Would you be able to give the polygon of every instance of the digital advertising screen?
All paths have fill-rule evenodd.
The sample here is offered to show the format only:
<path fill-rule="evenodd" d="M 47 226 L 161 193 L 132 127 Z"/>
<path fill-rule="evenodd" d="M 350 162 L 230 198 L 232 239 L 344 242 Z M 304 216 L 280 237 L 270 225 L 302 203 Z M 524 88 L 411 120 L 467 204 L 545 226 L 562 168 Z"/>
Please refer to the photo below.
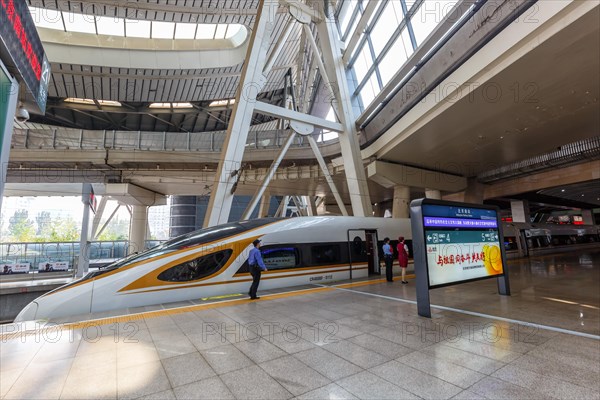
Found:
<path fill-rule="evenodd" d="M 501 248 L 503 239 L 499 229 L 497 211 L 493 209 L 431 204 L 423 204 L 422 211 L 424 238 L 429 284 L 430 288 L 461 282 L 502 275 L 504 271 Z"/>

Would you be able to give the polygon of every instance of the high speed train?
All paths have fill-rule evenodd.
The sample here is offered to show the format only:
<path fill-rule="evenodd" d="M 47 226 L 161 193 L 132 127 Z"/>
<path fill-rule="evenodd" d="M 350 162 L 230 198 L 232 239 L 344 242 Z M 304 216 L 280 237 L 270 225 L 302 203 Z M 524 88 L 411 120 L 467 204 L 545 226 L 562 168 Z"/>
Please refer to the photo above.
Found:
<path fill-rule="evenodd" d="M 16 318 L 15 322 L 46 319 L 188 300 L 227 294 L 247 293 L 252 279 L 248 271 L 247 259 L 254 239 L 262 239 L 261 253 L 268 270 L 262 274 L 260 290 L 363 277 L 379 270 L 378 255 L 383 238 L 389 237 L 392 241 L 403 235 L 410 244 L 411 234 L 410 219 L 405 219 L 320 216 L 283 219 L 270 218 L 231 223 L 203 229 L 178 237 L 137 255 L 121 260 L 43 295 L 27 305 Z"/>

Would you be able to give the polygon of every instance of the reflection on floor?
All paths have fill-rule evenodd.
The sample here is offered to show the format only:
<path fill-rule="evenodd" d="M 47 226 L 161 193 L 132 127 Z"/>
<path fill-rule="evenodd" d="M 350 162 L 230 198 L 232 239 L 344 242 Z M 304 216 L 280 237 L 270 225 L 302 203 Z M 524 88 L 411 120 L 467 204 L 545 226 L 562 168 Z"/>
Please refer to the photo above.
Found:
<path fill-rule="evenodd" d="M 109 324 L 42 332 L 3 339 L 0 348 L 0 397 L 5 398 L 68 398 L 239 399 L 422 398 L 435 399 L 458 398 L 582 398 L 589 399 L 600 398 L 600 340 L 593 339 L 447 311 L 434 310 L 432 320 L 419 317 L 413 304 L 360 293 L 365 292 L 414 300 L 414 282 L 407 284 L 381 282 L 342 290 L 332 288 L 296 295 L 291 293 L 255 302 L 222 303 L 215 307 L 142 318 L 134 316 Z M 432 290 L 432 303 L 516 319 L 535 322 L 598 335 L 600 254 L 566 255 L 511 262 L 512 297 L 499 296 L 492 280 Z"/>

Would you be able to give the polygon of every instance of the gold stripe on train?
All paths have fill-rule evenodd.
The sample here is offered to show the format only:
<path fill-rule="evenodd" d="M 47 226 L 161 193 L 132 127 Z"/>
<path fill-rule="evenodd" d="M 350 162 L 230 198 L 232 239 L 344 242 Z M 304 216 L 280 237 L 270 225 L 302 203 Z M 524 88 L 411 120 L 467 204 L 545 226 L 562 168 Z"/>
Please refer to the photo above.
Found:
<path fill-rule="evenodd" d="M 153 270 L 117 291 L 122 292 L 129 291 L 151 287 L 164 286 L 181 286 L 189 283 L 189 281 L 178 282 L 164 281 L 158 279 L 158 275 L 167 270 L 175 266 L 212 253 L 225 250 L 231 250 L 232 253 L 226 263 L 217 271 L 203 278 L 197 280 L 197 282 L 208 280 L 222 273 L 235 261 L 238 257 L 257 237 L 256 235 L 246 239 L 231 243 L 226 246 L 207 249 L 200 252 L 189 254 L 188 256 L 176 259 Z"/>
<path fill-rule="evenodd" d="M 253 280 L 250 278 L 248 279 L 240 279 L 224 281 L 210 282 L 203 283 L 193 284 L 183 287 L 168 287 L 145 290 L 132 293 L 121 293 L 124 294 L 129 294 L 148 293 L 168 290 L 193 288 L 207 286 L 223 285 L 227 284 L 238 283 L 250 282 Z M 347 267 L 339 269 L 320 271 L 315 271 L 296 274 L 283 275 L 277 276 L 268 276 L 260 279 L 262 280 L 277 279 L 310 275 L 316 275 L 322 273 L 330 273 L 350 271 L 351 270 Z M 365 267 L 355 268 L 351 269 L 354 271 L 367 269 L 366 265 Z"/>
<path fill-rule="evenodd" d="M 233 236 L 221 238 L 212 242 L 204 243 L 167 253 L 155 256 L 148 259 L 141 260 L 130 265 L 116 269 L 116 270 L 108 272 L 97 277 L 70 285 L 63 289 L 59 289 L 43 295 L 41 296 L 46 296 L 79 286 L 85 284 L 93 282 L 113 275 L 133 268 L 148 262 L 151 261 L 155 261 L 181 253 L 200 248 L 214 245 L 227 239 L 233 238 L 247 234 L 251 232 L 279 222 L 281 221 L 275 221 L 243 232 Z M 258 238 L 260 236 L 254 236 L 254 238 Z"/>

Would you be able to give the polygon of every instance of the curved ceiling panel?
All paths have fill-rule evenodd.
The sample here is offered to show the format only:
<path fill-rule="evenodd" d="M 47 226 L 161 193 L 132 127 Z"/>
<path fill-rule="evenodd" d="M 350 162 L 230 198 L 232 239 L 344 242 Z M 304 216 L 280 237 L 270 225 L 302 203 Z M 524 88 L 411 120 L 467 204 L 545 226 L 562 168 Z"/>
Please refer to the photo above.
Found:
<path fill-rule="evenodd" d="M 173 48 L 176 41 L 166 40 L 168 44 L 164 50 L 148 49 L 116 48 L 100 47 L 96 44 L 82 45 L 79 36 L 93 36 L 94 42 L 99 40 L 98 35 L 76 34 L 67 34 L 59 32 L 52 32 L 52 35 L 41 35 L 46 53 L 51 63 L 90 65 L 108 67 L 147 69 L 197 69 L 229 67 L 242 63 L 245 57 L 248 40 L 236 47 L 225 48 L 211 39 L 212 46 L 205 44 L 204 48 L 198 48 L 200 44 L 189 43 L 188 48 L 181 49 Z M 156 39 L 114 38 L 123 42 L 136 41 L 145 42 L 152 41 L 159 42 L 163 39 Z M 204 42 L 194 40 L 181 42 Z M 218 42 L 229 42 L 229 40 L 219 40 Z M 52 39 L 48 36 L 57 36 Z M 62 40 L 59 36 L 65 36 Z"/>

